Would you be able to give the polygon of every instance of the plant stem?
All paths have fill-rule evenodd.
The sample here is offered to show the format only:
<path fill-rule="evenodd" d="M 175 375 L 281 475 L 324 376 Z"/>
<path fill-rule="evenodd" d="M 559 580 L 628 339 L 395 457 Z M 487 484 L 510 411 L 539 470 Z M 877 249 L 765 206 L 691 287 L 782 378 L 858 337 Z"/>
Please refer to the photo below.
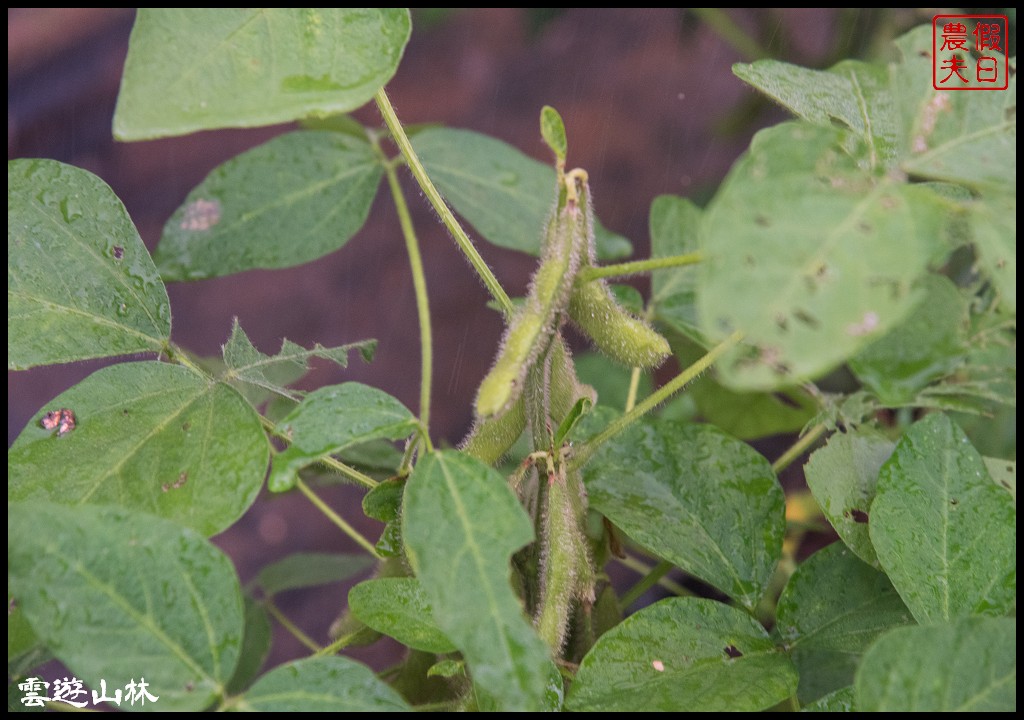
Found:
<path fill-rule="evenodd" d="M 405 241 L 411 269 L 416 299 L 420 332 L 421 360 L 420 422 L 425 436 L 429 438 L 429 426 L 432 380 L 432 331 L 426 280 L 419 245 L 406 202 L 393 164 L 389 163 L 385 166 L 389 185 Z"/>
<path fill-rule="evenodd" d="M 465 233 L 428 176 L 413 148 L 383 88 L 374 95 L 377 106 L 393 138 L 415 179 L 462 251 L 506 316 L 512 316 L 514 309 L 511 300 Z"/>
<path fill-rule="evenodd" d="M 636 584 L 623 594 L 619 601 L 619 607 L 623 612 L 645 593 L 649 589 L 656 584 L 670 571 L 673 566 L 670 562 L 662 560 Z"/>
<path fill-rule="evenodd" d="M 743 334 L 737 331 L 724 340 L 666 384 L 638 404 L 634 408 L 611 423 L 600 433 L 582 444 L 569 459 L 570 469 L 579 469 L 587 462 L 600 445 L 624 430 L 641 417 L 695 379 L 712 365 L 723 354 L 742 339 Z"/>
<path fill-rule="evenodd" d="M 299 478 L 295 481 L 297 488 L 326 516 L 337 526 L 376 559 L 382 559 L 373 544 L 368 541 L 365 537 L 336 513 Z"/>
<path fill-rule="evenodd" d="M 826 428 L 825 424 L 819 424 L 813 428 L 800 438 L 781 456 L 773 463 L 772 467 L 773 471 L 777 474 L 787 467 L 795 460 L 825 432 Z"/>
<path fill-rule="evenodd" d="M 316 653 L 321 652 L 321 647 L 307 635 L 278 609 L 271 599 L 264 601 L 264 606 L 267 610 L 277 621 L 283 627 L 301 643 L 308 648 Z"/>
<path fill-rule="evenodd" d="M 583 268 L 578 272 L 576 282 L 585 282 L 602 278 L 634 275 L 657 270 L 696 264 L 702 261 L 702 255 L 698 252 L 667 257 L 655 258 L 601 266 L 590 266 Z"/>
<path fill-rule="evenodd" d="M 643 576 L 651 574 L 655 569 L 634 557 L 630 556 L 623 558 L 613 556 L 613 559 L 626 567 Z M 674 581 L 663 576 L 656 579 L 657 584 L 676 595 L 685 597 L 694 595 L 694 593 Z M 626 607 L 620 600 L 620 607 Z"/>
<path fill-rule="evenodd" d="M 759 59 L 770 57 L 770 53 L 733 21 L 731 17 L 722 10 L 714 8 L 691 8 L 692 12 L 696 15 L 726 42 L 743 55 L 747 61 L 752 62 Z"/>

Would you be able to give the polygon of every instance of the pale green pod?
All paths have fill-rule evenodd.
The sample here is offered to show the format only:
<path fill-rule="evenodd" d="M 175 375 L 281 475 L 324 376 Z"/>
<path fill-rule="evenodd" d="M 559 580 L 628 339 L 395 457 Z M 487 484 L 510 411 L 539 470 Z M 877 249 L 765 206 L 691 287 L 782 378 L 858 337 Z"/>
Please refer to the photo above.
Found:
<path fill-rule="evenodd" d="M 521 394 L 527 370 L 547 348 L 561 324 L 585 246 L 585 210 L 580 207 L 578 181 L 585 189 L 586 177 L 582 171 L 574 171 L 565 176 L 565 197 L 548 226 L 540 265 L 534 274 L 526 301 L 509 324 L 494 365 L 479 387 L 476 402 L 477 417 L 487 418 L 505 411 Z"/>
<path fill-rule="evenodd" d="M 577 376 L 570 352 L 566 346 L 563 338 L 559 335 L 551 349 L 552 361 L 550 380 L 550 412 L 554 423 L 560 423 L 581 398 L 586 398 L 592 405 L 597 403 L 597 394 L 591 386 L 580 382 Z"/>
<path fill-rule="evenodd" d="M 579 282 L 574 286 L 569 303 L 569 315 L 582 331 L 590 337 L 599 350 L 615 361 L 629 367 L 648 369 L 659 366 L 671 352 L 667 340 L 644 321 L 634 316 L 621 307 L 603 280 L 594 280 L 586 282 Z"/>
<path fill-rule="evenodd" d="M 505 413 L 487 418 L 477 418 L 469 435 L 462 442 L 458 449 L 490 465 L 496 464 L 511 448 L 527 426 L 523 400 L 521 396 Z"/>
<path fill-rule="evenodd" d="M 563 647 L 575 604 L 581 602 L 589 604 L 594 601 L 594 575 L 588 542 L 583 526 L 583 520 L 586 515 L 586 501 L 581 478 L 576 471 L 549 479 L 546 510 L 541 531 L 542 554 L 541 559 L 541 598 L 536 623 L 538 633 L 558 655 Z"/>

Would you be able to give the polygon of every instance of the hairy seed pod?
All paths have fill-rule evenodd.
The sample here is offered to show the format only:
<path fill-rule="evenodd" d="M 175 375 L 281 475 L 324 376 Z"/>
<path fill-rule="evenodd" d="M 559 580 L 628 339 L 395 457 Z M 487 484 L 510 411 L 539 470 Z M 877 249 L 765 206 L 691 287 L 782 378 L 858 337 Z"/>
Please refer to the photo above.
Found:
<path fill-rule="evenodd" d="M 458 449 L 492 466 L 509 451 L 526 427 L 526 419 L 523 400 L 521 396 L 505 413 L 488 418 L 477 418 L 470 433 Z"/>
<path fill-rule="evenodd" d="M 581 207 L 580 194 L 586 183 L 586 173 L 577 170 L 567 174 L 562 181 L 566 186 L 559 188 L 559 205 L 548 226 L 540 264 L 532 279 L 526 302 L 516 314 L 506 330 L 495 364 L 479 387 L 476 404 L 477 417 L 486 418 L 505 412 L 521 394 L 527 370 L 549 346 L 552 338 L 561 324 L 585 246 L 586 205 Z"/>
<path fill-rule="evenodd" d="M 568 309 L 570 317 L 593 341 L 597 348 L 613 360 L 628 367 L 647 369 L 660 365 L 671 352 L 667 340 L 644 321 L 634 316 L 621 307 L 604 281 L 599 279 L 585 282 L 577 282 L 572 291 Z"/>
<path fill-rule="evenodd" d="M 597 403 L 597 394 L 592 386 L 580 382 L 576 374 L 572 358 L 560 334 L 551 347 L 552 363 L 551 369 L 550 410 L 552 420 L 557 423 L 561 422 L 581 398 L 588 399 L 592 405 Z"/>

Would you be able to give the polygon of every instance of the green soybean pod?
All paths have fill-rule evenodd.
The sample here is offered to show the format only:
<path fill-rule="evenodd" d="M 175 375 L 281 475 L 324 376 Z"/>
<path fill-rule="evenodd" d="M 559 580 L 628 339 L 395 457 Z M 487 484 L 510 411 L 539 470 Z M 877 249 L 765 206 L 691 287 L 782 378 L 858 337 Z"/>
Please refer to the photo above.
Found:
<path fill-rule="evenodd" d="M 487 418 L 505 411 L 521 394 L 527 370 L 548 347 L 562 320 L 585 244 L 585 211 L 579 204 L 580 190 L 577 183 L 586 184 L 586 173 L 577 170 L 565 175 L 557 192 L 561 200 L 564 185 L 565 195 L 549 225 L 540 264 L 532 279 L 526 301 L 507 327 L 495 364 L 479 386 L 476 403 L 477 417 Z"/>
<path fill-rule="evenodd" d="M 506 413 L 487 418 L 477 418 L 470 433 L 459 446 L 460 450 L 490 465 L 494 464 L 508 452 L 525 429 L 526 419 L 523 398 L 519 397 L 512 405 Z"/>
<path fill-rule="evenodd" d="M 615 361 L 626 366 L 647 369 L 660 365 L 671 352 L 667 340 L 644 321 L 634 316 L 621 307 L 604 281 L 599 279 L 576 283 L 572 291 L 568 309 L 570 317 L 601 351 Z"/>

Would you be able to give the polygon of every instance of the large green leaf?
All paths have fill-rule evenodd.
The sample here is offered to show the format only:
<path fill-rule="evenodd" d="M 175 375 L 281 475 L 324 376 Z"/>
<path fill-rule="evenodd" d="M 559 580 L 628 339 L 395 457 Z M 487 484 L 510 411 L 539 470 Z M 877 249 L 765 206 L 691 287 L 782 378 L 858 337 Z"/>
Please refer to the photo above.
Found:
<path fill-rule="evenodd" d="M 139 10 L 131 37 L 114 123 L 114 134 L 120 140 L 137 140 L 185 134 L 204 129 L 259 126 L 352 110 L 366 103 L 394 74 L 412 28 L 407 9 L 347 8 L 278 8 L 274 9 L 178 8 Z"/>
<path fill-rule="evenodd" d="M 515 148 L 499 140 L 470 131 L 445 128 L 430 128 L 414 135 L 411 139 L 415 150 L 433 181 L 454 209 L 471 223 L 484 238 L 493 244 L 538 256 L 545 225 L 555 200 L 556 181 L 553 168 L 528 157 Z M 628 240 L 605 229 L 598 222 L 595 232 L 598 257 L 610 259 L 628 256 L 632 249 Z"/>
<path fill-rule="evenodd" d="M 749 446 L 709 426 L 670 421 L 638 424 L 604 446 L 583 471 L 591 505 L 643 546 L 725 592 L 751 610 L 763 596 L 780 555 L 785 524 L 783 492 L 767 460 Z"/>
<path fill-rule="evenodd" d="M 381 438 L 392 440 L 406 438 L 418 428 L 418 420 L 397 399 L 378 389 L 358 383 L 351 382 L 321 388 L 311 393 L 286 417 L 277 425 L 277 431 L 289 438 L 290 446 L 274 457 L 268 487 L 277 493 L 294 487 L 298 471 L 326 456 L 353 445 Z"/>
<path fill-rule="evenodd" d="M 8 369 L 24 369 L 38 365 L 163 349 L 170 335 L 170 309 L 166 289 L 123 204 L 103 181 L 89 172 L 50 160 L 16 160 L 8 162 Z"/>
<path fill-rule="evenodd" d="M 503 711 L 542 709 L 551 663 L 548 651 L 527 620 L 509 582 L 511 554 L 534 539 L 533 525 L 504 479 L 493 469 L 469 456 L 451 451 L 431 453 L 421 460 L 407 483 L 403 516 L 403 533 L 411 562 L 431 606 L 436 624 L 465 656 L 475 684 Z"/>
<path fill-rule="evenodd" d="M 797 674 L 788 657 L 777 648 L 757 621 L 741 610 L 706 599 L 670 598 L 641 610 L 601 636 L 583 660 L 567 698 L 567 707 L 575 711 L 626 712 L 649 711 L 755 711 L 766 709 L 787 698 L 796 690 Z"/>
<path fill-rule="evenodd" d="M 166 517 L 212 536 L 239 518 L 258 495 L 266 470 L 270 449 L 256 413 L 234 390 L 179 366 L 154 361 L 116 365 L 99 370 L 40 410 L 8 450 L 9 500 L 43 499 L 67 505 L 113 504 Z M 39 425 L 47 413 L 66 408 L 74 414 L 76 426 L 65 434 Z"/>
<path fill-rule="evenodd" d="M 817 699 L 828 693 L 851 684 L 861 656 L 873 640 L 889 628 L 913 623 L 910 613 L 886 576 L 865 564 L 841 543 L 835 543 L 816 553 L 801 564 L 791 578 L 778 603 L 776 628 L 800 673 L 799 696 L 803 702 Z"/>
<path fill-rule="evenodd" d="M 992 280 L 1008 310 L 1015 313 L 1016 306 L 1016 197 L 1015 192 L 990 193 L 982 200 L 970 206 L 974 240 L 980 263 Z"/>
<path fill-rule="evenodd" d="M 897 128 L 887 70 L 883 66 L 850 60 L 844 61 L 825 71 L 813 70 L 766 58 L 748 65 L 738 64 L 733 66 L 733 71 L 738 77 L 784 105 L 800 118 L 821 126 L 829 126 L 835 121 L 841 122 L 865 141 L 872 165 L 880 163 L 888 164 L 895 157 Z"/>
<path fill-rule="evenodd" d="M 871 541 L 868 528 L 870 519 L 869 509 L 874 499 L 878 475 L 882 465 L 892 454 L 895 444 L 880 434 L 867 430 L 852 430 L 832 435 L 825 446 L 815 451 L 805 466 L 807 484 L 826 517 L 846 545 L 865 562 L 879 568 L 877 555 Z"/>
<path fill-rule="evenodd" d="M 363 226 L 384 171 L 367 140 L 328 131 L 294 131 L 277 137 L 230 160 L 212 171 L 167 221 L 154 257 L 165 280 L 191 280 L 219 276 L 259 268 L 281 268 L 302 264 L 339 249 Z"/>
<path fill-rule="evenodd" d="M 975 614 L 1009 614 L 1016 606 L 1016 509 L 1012 496 L 991 479 L 982 458 L 970 444 L 963 432 L 942 414 L 932 414 L 909 428 L 880 472 L 869 524 L 870 536 L 882 566 L 917 620 L 922 623 L 942 621 Z"/>
<path fill-rule="evenodd" d="M 31 623 L 57 657 L 82 681 L 96 689 L 104 679 L 111 690 L 144 677 L 157 701 L 145 709 L 173 711 L 200 711 L 222 696 L 238 660 L 243 630 L 243 608 L 239 585 L 230 560 L 193 530 L 144 513 L 108 507 L 72 508 L 44 503 L 9 503 L 9 586 Z"/>
<path fill-rule="evenodd" d="M 411 709 L 398 693 L 377 677 L 371 669 L 351 659 L 343 657 L 319 657 L 294 661 L 278 667 L 264 675 L 241 697 L 234 700 L 230 709 L 238 711 L 263 712 L 387 712 L 407 711 Z"/>
<path fill-rule="evenodd" d="M 892 87 L 897 116 L 900 121 L 901 169 L 915 176 L 966 184 L 976 188 L 1016 188 L 1016 102 L 1015 81 L 1007 91 L 972 92 L 953 92 L 934 89 L 931 84 L 933 31 L 929 25 L 912 31 L 895 41 L 904 60 L 892 70 Z"/>
<path fill-rule="evenodd" d="M 1016 618 L 981 618 L 973 617 L 946 625 L 898 628 L 881 637 L 865 654 L 855 682 L 855 706 L 858 711 L 899 712 L 999 711 L 1016 712 Z"/>
<path fill-rule="evenodd" d="M 913 405 L 918 393 L 934 381 L 952 373 L 963 360 L 967 349 L 968 309 L 967 300 L 949 279 L 939 275 L 927 275 L 918 285 L 925 294 L 924 299 L 911 314 L 884 336 L 849 360 L 850 368 L 885 406 Z"/>
<path fill-rule="evenodd" d="M 699 328 L 696 304 L 698 268 L 691 265 L 655 271 L 652 276 L 652 290 L 650 304 L 658 319 L 702 346 L 707 347 L 709 343 Z M 687 199 L 669 195 L 661 195 L 652 202 L 649 215 L 649 226 L 652 258 L 664 258 L 698 252 L 699 247 L 698 237 L 702 213 L 700 208 Z"/>
<path fill-rule="evenodd" d="M 456 649 L 434 622 L 428 599 L 416 578 L 377 578 L 360 583 L 349 591 L 349 604 L 353 614 L 371 628 L 396 639 L 403 644 L 415 649 L 438 654 L 452 653 Z"/>
<path fill-rule="evenodd" d="M 820 376 L 896 325 L 922 297 L 910 287 L 937 253 L 943 215 L 936 194 L 867 172 L 840 147 L 853 141 L 848 131 L 793 122 L 762 131 L 755 137 L 747 154 L 736 164 L 704 215 L 698 297 L 701 328 L 714 337 L 741 330 L 747 345 L 729 354 L 717 368 L 725 384 L 738 389 L 773 389 Z"/>

